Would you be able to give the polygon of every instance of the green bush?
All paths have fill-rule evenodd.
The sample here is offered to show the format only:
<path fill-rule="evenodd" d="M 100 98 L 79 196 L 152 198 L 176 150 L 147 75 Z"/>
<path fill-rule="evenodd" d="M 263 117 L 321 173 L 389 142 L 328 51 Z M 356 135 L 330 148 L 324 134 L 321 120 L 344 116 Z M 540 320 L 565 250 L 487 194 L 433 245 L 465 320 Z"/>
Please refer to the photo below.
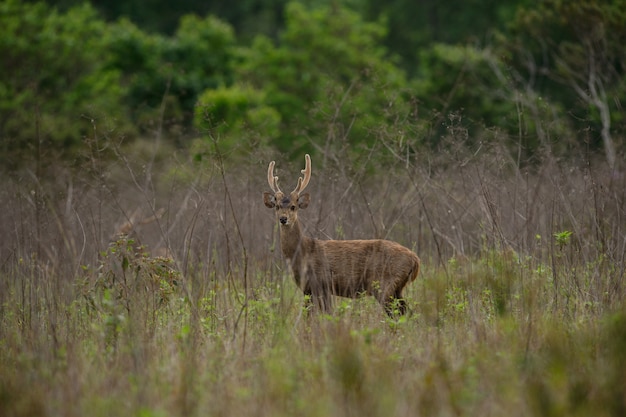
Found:
<path fill-rule="evenodd" d="M 224 87 L 206 90 L 199 98 L 195 114 L 195 125 L 200 131 L 203 136 L 212 136 L 218 139 L 221 152 L 230 153 L 234 151 L 241 153 L 249 152 L 261 145 L 267 145 L 268 139 L 278 136 L 281 117 L 277 111 L 265 104 L 266 99 L 264 92 L 247 87 L 235 86 L 228 88 Z M 197 141 L 193 151 L 197 158 L 201 153 L 210 153 L 211 145 L 205 138 Z"/>
<path fill-rule="evenodd" d="M 125 122 L 124 109 L 121 105 L 123 92 L 119 83 L 121 72 L 109 66 L 106 38 L 107 26 L 89 5 L 75 7 L 63 14 L 42 3 L 28 3 L 12 0 L 0 2 L 0 53 L 3 57 L 0 67 L 0 139 L 3 163 L 13 166 L 26 152 L 46 156 L 53 154 L 70 152 L 78 146 L 84 136 L 91 133 L 96 123 L 102 134 L 114 133 L 119 134 L 132 131 L 131 125 Z"/>
<path fill-rule="evenodd" d="M 233 86 L 231 95 L 235 96 L 246 90 L 261 92 L 262 102 L 257 106 L 263 110 L 257 119 L 271 112 L 270 132 L 261 132 L 268 134 L 274 130 L 274 121 L 281 122 L 276 135 L 268 138 L 270 144 L 280 151 L 299 155 L 304 151 L 312 152 L 315 148 L 330 145 L 334 150 L 356 149 L 369 145 L 376 140 L 375 131 L 377 127 L 407 116 L 409 112 L 405 94 L 406 78 L 379 44 L 385 28 L 379 23 L 366 23 L 355 13 L 345 8 L 321 7 L 308 10 L 301 3 L 293 2 L 286 7 L 286 28 L 276 44 L 267 37 L 257 37 L 251 47 L 242 51 L 242 65 L 238 68 L 237 85 Z M 250 114 L 240 113 L 238 123 L 225 123 L 225 130 L 233 129 L 232 134 L 251 118 Z M 211 120 L 215 125 L 229 120 Z M 274 110 L 280 118 L 273 116 Z"/>
<path fill-rule="evenodd" d="M 173 37 L 151 34 L 142 31 L 125 19 L 115 24 L 107 41 L 111 48 L 112 60 L 111 66 L 122 73 L 126 102 L 130 108 L 133 120 L 144 132 L 152 132 L 159 127 L 164 128 L 171 135 L 179 135 L 191 126 L 196 102 L 200 93 L 208 88 L 212 89 L 232 82 L 232 66 L 235 50 L 234 46 L 235 38 L 231 27 L 213 17 L 201 18 L 194 15 L 187 15 L 181 19 L 179 28 Z"/>

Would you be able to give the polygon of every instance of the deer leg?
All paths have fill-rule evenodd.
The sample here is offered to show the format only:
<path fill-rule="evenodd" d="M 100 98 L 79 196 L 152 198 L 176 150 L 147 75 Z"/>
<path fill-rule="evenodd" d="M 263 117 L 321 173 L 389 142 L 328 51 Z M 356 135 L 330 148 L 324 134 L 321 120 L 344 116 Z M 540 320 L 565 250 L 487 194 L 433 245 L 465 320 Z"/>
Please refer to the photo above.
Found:
<path fill-rule="evenodd" d="M 331 311 L 331 302 L 330 298 L 327 294 L 322 291 L 315 291 L 310 288 L 304 289 L 305 301 L 304 308 L 309 313 L 313 311 L 326 313 Z"/>
<path fill-rule="evenodd" d="M 329 282 L 330 282 L 325 275 L 321 274 L 316 275 L 314 271 L 310 270 L 307 275 L 307 291 L 309 292 L 313 307 L 318 311 L 324 313 L 329 313 L 332 309 L 332 300 L 331 296 L 332 292 L 332 287 Z"/>
<path fill-rule="evenodd" d="M 331 305 L 331 301 L 330 296 L 324 293 L 318 294 L 314 293 L 311 298 L 314 306 L 318 311 L 324 313 L 328 313 L 332 310 Z"/>
<path fill-rule="evenodd" d="M 395 291 L 392 295 L 387 296 L 383 301 L 383 306 L 385 311 L 388 316 L 395 319 L 398 315 L 401 316 L 405 315 L 407 311 L 407 306 L 405 301 L 402 296 L 402 289 L 400 289 Z"/>
<path fill-rule="evenodd" d="M 407 308 L 405 300 L 400 298 L 392 298 L 384 304 L 384 309 L 386 314 L 391 318 L 397 318 L 398 316 L 402 316 L 406 314 Z"/>

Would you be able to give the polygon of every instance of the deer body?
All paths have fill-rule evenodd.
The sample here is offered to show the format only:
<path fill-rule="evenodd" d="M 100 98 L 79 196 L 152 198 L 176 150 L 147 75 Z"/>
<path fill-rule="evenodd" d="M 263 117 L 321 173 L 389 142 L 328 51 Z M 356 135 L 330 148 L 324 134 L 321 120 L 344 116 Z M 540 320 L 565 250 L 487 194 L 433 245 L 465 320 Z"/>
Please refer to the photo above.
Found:
<path fill-rule="evenodd" d="M 296 283 L 306 295 L 310 296 L 312 303 L 325 312 L 330 308 L 332 295 L 354 298 L 362 294 L 372 295 L 381 303 L 388 314 L 392 316 L 395 308 L 403 315 L 406 311 L 406 305 L 402 297 L 402 291 L 408 282 L 415 280 L 419 272 L 420 260 L 416 254 L 398 243 L 386 240 L 319 240 L 304 236 L 297 215 L 298 210 L 307 208 L 311 197 L 306 193 L 301 193 L 310 180 L 311 170 L 310 156 L 306 155 L 306 167 L 303 171 L 305 179 L 299 178 L 297 188 L 288 195 L 279 190 L 277 182 L 278 178 L 273 175 L 274 162 L 270 163 L 268 171 L 268 181 L 274 193 L 264 193 L 264 200 L 266 207 L 275 208 L 280 227 L 280 237 L 282 253 L 289 263 L 293 272 Z"/>

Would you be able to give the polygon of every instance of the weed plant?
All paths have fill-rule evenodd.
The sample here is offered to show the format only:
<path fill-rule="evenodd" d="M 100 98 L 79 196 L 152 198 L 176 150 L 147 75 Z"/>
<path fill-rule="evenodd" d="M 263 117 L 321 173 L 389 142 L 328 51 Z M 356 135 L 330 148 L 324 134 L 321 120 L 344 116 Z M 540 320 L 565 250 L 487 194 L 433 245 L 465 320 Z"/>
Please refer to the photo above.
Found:
<path fill-rule="evenodd" d="M 626 313 L 624 275 L 626 247 L 626 181 L 623 174 L 608 172 L 586 155 L 578 162 L 556 160 L 547 151 L 542 160 L 523 166 L 510 158 L 502 143 L 477 149 L 456 149 L 421 155 L 385 153 L 392 162 L 371 158 L 381 148 L 352 161 L 350 170 L 328 158 L 313 159 L 312 207 L 302 218 L 310 236 L 330 238 L 390 238 L 414 249 L 423 260 L 422 274 L 405 292 L 411 314 L 396 320 L 388 318 L 372 298 L 338 299 L 331 315 L 312 315 L 303 310 L 303 299 L 281 257 L 274 217 L 261 206 L 268 156 L 259 153 L 235 164 L 224 158 L 207 165 L 188 161 L 182 155 L 145 161 L 129 147 L 113 163 L 92 155 L 88 169 L 55 168 L 54 175 L 38 176 L 26 171 L 5 176 L 0 189 L 3 204 L 0 276 L 0 415 L 7 416 L 436 416 L 626 416 Z M 136 240 L 115 235 L 115 230 L 138 207 L 148 214 L 164 208 L 165 216 L 136 230 Z M 284 180 L 299 168 L 285 165 Z M 168 257 L 151 256 L 160 248 L 167 248 Z"/>

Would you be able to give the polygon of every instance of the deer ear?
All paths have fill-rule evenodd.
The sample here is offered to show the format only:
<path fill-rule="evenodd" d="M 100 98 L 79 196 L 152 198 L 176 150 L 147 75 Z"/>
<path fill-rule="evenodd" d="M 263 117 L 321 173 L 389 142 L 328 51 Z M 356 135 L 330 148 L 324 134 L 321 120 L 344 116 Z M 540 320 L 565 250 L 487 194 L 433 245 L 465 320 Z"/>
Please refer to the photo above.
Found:
<path fill-rule="evenodd" d="M 310 194 L 308 193 L 302 193 L 298 198 L 298 207 L 301 209 L 306 209 L 308 206 L 310 202 Z"/>
<path fill-rule="evenodd" d="M 276 200 L 274 194 L 273 194 L 269 192 L 264 192 L 263 195 L 264 199 L 264 203 L 266 207 L 270 208 L 274 208 L 276 205 Z"/>

